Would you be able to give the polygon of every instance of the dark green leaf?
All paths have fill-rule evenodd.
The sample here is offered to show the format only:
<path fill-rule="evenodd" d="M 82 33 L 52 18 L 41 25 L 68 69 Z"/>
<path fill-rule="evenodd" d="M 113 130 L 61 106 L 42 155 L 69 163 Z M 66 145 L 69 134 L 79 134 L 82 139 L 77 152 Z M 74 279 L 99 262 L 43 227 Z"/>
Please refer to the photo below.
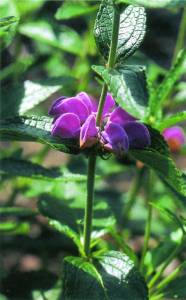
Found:
<path fill-rule="evenodd" d="M 6 158 L 0 159 L 0 174 L 12 176 L 25 177 L 35 179 L 59 181 L 60 182 L 65 181 L 63 182 L 70 181 L 86 181 L 86 176 L 84 175 L 68 173 L 63 173 L 63 171 L 59 169 L 48 169 L 38 164 L 29 161 L 18 159 L 12 158 L 8 157 L 10 158 Z"/>
<path fill-rule="evenodd" d="M 145 72 L 144 67 L 136 66 L 120 66 L 115 69 L 107 69 L 101 66 L 93 66 L 93 70 L 102 77 L 105 82 L 108 86 L 109 91 L 113 96 L 119 105 L 129 113 L 135 117 L 141 119 L 145 117 L 148 100 L 148 96 L 146 84 Z"/>
<path fill-rule="evenodd" d="M 74 84 L 74 79 L 71 77 L 66 77 L 64 76 L 60 78 L 51 78 L 44 81 L 30 81 L 28 80 L 21 84 L 13 86 L 7 86 L 2 89 L 2 96 L 0 101 L 1 109 L 1 118 L 11 117 L 15 115 L 21 115 L 26 113 L 26 112 L 45 100 L 54 93 L 62 88 L 68 87 L 69 85 Z"/>
<path fill-rule="evenodd" d="M 4 49 L 3 48 L 8 46 L 11 42 L 15 34 L 16 30 L 19 20 L 19 18 L 12 16 L 8 16 L 10 17 L 0 18 L 0 41 L 1 47 L 0 49 Z"/>
<path fill-rule="evenodd" d="M 170 282 L 163 291 L 163 294 L 165 298 L 169 298 L 185 300 L 186 298 L 186 275 L 182 275 Z"/>
<path fill-rule="evenodd" d="M 50 23 L 49 23 L 45 21 L 36 21 L 32 23 L 26 23 L 20 26 L 19 30 L 21 34 L 23 34 L 30 38 L 43 43 L 50 46 L 54 47 L 58 49 L 66 51 L 76 55 L 80 55 L 82 54 L 83 44 L 82 40 L 78 33 L 69 27 L 65 26 L 60 26 L 58 33 L 55 33 Z"/>
<path fill-rule="evenodd" d="M 1 217 L 6 216 L 6 217 L 9 216 L 22 216 L 27 217 L 36 215 L 38 213 L 35 211 L 27 208 L 19 207 L 0 207 L 0 215 Z"/>
<path fill-rule="evenodd" d="M 80 299 L 83 300 L 87 299 L 91 300 L 95 299 L 110 300 L 114 299 L 137 300 L 148 300 L 148 295 L 147 288 L 143 279 L 131 260 L 124 254 L 114 251 L 112 251 L 105 254 L 99 258 L 99 262 L 95 260 L 93 264 L 82 259 L 71 257 L 65 258 L 64 263 L 63 277 L 64 281 L 64 289 L 63 294 L 66 300 L 76 300 Z"/>
<path fill-rule="evenodd" d="M 156 90 L 152 94 L 150 98 L 150 109 L 152 114 L 157 114 L 159 110 L 164 103 L 165 102 L 172 91 L 176 82 L 180 77 L 183 73 L 184 69 L 184 66 L 186 62 L 186 50 L 181 50 L 174 65 L 171 69 L 167 74 L 165 78 Z"/>
<path fill-rule="evenodd" d="M 80 3 L 74 2 L 68 2 L 68 0 L 60 7 L 59 7 L 55 15 L 56 19 L 59 20 L 66 20 L 77 17 L 81 17 L 80 16 L 89 14 L 93 12 L 97 9 L 97 6 L 93 6 L 87 5 L 83 2 L 78 2 Z"/>
<path fill-rule="evenodd" d="M 51 133 L 52 119 L 48 117 L 42 117 L 32 116 L 26 117 L 15 117 L 14 118 L 5 120 L 0 122 L 0 134 L 1 140 L 18 141 L 33 141 L 42 143 L 48 145 L 57 150 L 67 153 L 76 154 L 79 152 L 79 148 L 76 142 L 71 139 L 63 139 L 52 137 Z"/>
<path fill-rule="evenodd" d="M 186 111 L 182 111 L 163 119 L 159 125 L 157 126 L 160 131 L 162 131 L 167 128 L 172 126 L 180 122 L 186 121 Z"/>
<path fill-rule="evenodd" d="M 147 8 L 175 8 L 184 7 L 186 4 L 185 0 L 149 0 L 117 0 L 117 3 L 123 3 L 137 5 L 141 5 Z"/>
<path fill-rule="evenodd" d="M 118 42 L 116 54 L 116 59 L 120 62 L 126 58 L 134 53 L 139 47 L 144 37 L 146 25 L 146 17 L 144 8 L 130 5 L 124 10 L 120 11 L 120 22 L 119 29 Z M 97 45 L 100 52 L 107 61 L 111 43 L 112 31 L 113 19 L 114 11 L 113 0 L 103 0 L 100 6 L 95 24 L 94 33 Z"/>

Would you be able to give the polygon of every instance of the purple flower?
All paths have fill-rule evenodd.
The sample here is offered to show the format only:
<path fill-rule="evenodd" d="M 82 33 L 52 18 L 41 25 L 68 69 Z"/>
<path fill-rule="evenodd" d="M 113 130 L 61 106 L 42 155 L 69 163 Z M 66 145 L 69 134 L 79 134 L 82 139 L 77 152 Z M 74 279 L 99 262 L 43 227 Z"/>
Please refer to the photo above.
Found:
<path fill-rule="evenodd" d="M 179 151 L 184 144 L 186 140 L 185 135 L 185 134 L 182 128 L 178 126 L 174 126 L 169 128 L 168 128 L 163 131 L 163 135 L 169 146 L 171 151 L 174 152 L 179 152 Z"/>
<path fill-rule="evenodd" d="M 54 102 L 49 110 L 49 114 L 54 117 L 52 132 L 52 136 L 58 136 L 62 138 L 72 138 L 79 139 L 80 147 L 85 148 L 91 147 L 96 144 L 101 144 L 106 149 L 119 155 L 133 148 L 143 148 L 150 145 L 150 135 L 146 126 L 140 123 L 132 116 L 120 107 L 116 105 L 115 101 L 111 95 L 112 94 L 107 94 L 103 109 L 102 117 L 100 127 L 96 127 L 96 118 L 98 106 L 94 99 L 84 92 L 82 92 L 73 97 L 67 98 L 61 97 Z"/>

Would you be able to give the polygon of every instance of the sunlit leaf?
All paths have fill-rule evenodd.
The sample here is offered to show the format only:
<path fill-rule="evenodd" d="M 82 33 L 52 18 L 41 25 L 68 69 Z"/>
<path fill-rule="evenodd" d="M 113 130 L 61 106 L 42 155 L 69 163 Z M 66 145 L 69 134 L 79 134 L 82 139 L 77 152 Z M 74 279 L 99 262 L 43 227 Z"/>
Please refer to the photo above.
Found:
<path fill-rule="evenodd" d="M 56 19 L 59 20 L 67 20 L 73 18 L 78 17 L 89 14 L 93 12 L 97 9 L 97 6 L 94 6 L 88 5 L 83 2 L 70 2 L 67 0 L 67 2 L 63 3 L 61 7 L 59 7 L 55 15 Z"/>
<path fill-rule="evenodd" d="M 2 50 L 3 48 L 8 46 L 11 42 L 15 34 L 19 20 L 19 18 L 12 16 L 8 16 L 10 17 L 0 18 L 0 42 L 1 46 L 0 49 Z"/>

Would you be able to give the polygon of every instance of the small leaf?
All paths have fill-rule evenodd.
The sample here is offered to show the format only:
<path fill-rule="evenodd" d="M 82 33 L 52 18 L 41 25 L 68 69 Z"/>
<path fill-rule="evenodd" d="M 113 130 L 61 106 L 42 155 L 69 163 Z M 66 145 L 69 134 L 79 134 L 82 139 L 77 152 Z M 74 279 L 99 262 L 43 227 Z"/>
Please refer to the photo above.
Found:
<path fill-rule="evenodd" d="M 99 260 L 93 261 L 93 264 L 82 259 L 71 257 L 65 258 L 64 263 L 63 275 L 64 285 L 63 295 L 65 299 L 74 300 L 82 299 L 98 300 L 96 299 L 109 300 L 115 299 L 136 300 L 148 300 L 148 295 L 147 288 L 143 279 L 131 260 L 124 254 L 115 251 L 111 251 L 101 256 Z"/>
<path fill-rule="evenodd" d="M 178 55 L 177 59 L 174 65 L 171 69 L 167 74 L 165 78 L 159 86 L 151 96 L 150 99 L 150 110 L 152 114 L 156 115 L 161 107 L 167 99 L 168 95 L 169 96 L 173 89 L 176 82 L 180 77 L 183 73 L 184 69 L 184 66 L 186 62 L 186 50 L 182 50 Z"/>
<path fill-rule="evenodd" d="M 118 0 L 115 2 L 120 3 L 124 3 L 128 4 L 139 5 L 143 6 L 147 8 L 175 8 L 184 7 L 185 5 L 185 0 L 150 0 L 152 1 L 146 0 Z"/>
<path fill-rule="evenodd" d="M 0 42 L 1 46 L 0 49 L 1 50 L 6 47 L 10 44 L 15 34 L 19 20 L 19 18 L 12 16 L 8 16 L 10 17 L 0 18 Z"/>
<path fill-rule="evenodd" d="M 81 38 L 76 31 L 66 26 L 60 26 L 56 34 L 54 30 L 51 25 L 51 24 L 45 21 L 37 21 L 30 23 L 28 22 L 20 26 L 19 29 L 20 33 L 32 39 L 45 44 L 61 50 L 63 50 L 70 53 L 81 56 L 83 47 L 83 43 Z"/>
<path fill-rule="evenodd" d="M 67 153 L 75 154 L 79 153 L 79 148 L 77 144 L 74 140 L 70 139 L 64 139 L 56 138 L 51 135 L 52 119 L 48 117 L 43 117 L 33 116 L 25 117 L 15 117 L 11 119 L 7 119 L 0 122 L 0 134 L 1 140 L 16 141 L 14 140 L 21 141 L 33 141 L 42 143 L 48 145 L 57 150 Z"/>
<path fill-rule="evenodd" d="M 5 86 L 2 90 L 2 96 L 0 101 L 1 109 L 1 119 L 11 117 L 15 115 L 22 115 L 37 105 L 44 101 L 53 94 L 57 91 L 61 89 L 69 86 L 74 83 L 74 79 L 72 77 L 64 76 L 60 78 L 51 78 L 44 81 L 30 81 L 28 80 L 18 85 L 12 86 Z"/>
<path fill-rule="evenodd" d="M 93 12 L 97 9 L 97 6 L 93 6 L 87 5 L 83 2 L 79 2 L 79 3 L 74 2 L 68 3 L 70 2 L 64 2 L 58 9 L 55 15 L 55 18 L 58 20 L 67 20 L 73 18 L 80 17 L 80 16 L 89 14 Z"/>
<path fill-rule="evenodd" d="M 182 111 L 163 119 L 158 126 L 157 126 L 160 131 L 162 131 L 167 128 L 172 126 L 180 122 L 186 121 L 186 111 Z"/>
<path fill-rule="evenodd" d="M 148 100 L 148 96 L 146 84 L 145 71 L 143 67 L 135 66 L 120 66 L 115 69 L 107 69 L 101 66 L 93 66 L 93 70 L 103 78 L 108 87 L 109 91 L 115 99 L 119 105 L 129 113 L 135 117 L 141 119 L 145 117 L 147 106 Z"/>
<path fill-rule="evenodd" d="M 118 43 L 116 53 L 116 59 L 120 62 L 133 54 L 139 47 L 144 37 L 146 25 L 146 17 L 144 8 L 130 5 L 124 10 L 120 11 L 120 21 L 118 39 Z M 111 43 L 113 21 L 114 9 L 118 9 L 113 5 L 113 0 L 102 0 L 98 13 L 95 24 L 94 30 L 94 34 L 98 48 L 103 57 L 107 60 Z"/>

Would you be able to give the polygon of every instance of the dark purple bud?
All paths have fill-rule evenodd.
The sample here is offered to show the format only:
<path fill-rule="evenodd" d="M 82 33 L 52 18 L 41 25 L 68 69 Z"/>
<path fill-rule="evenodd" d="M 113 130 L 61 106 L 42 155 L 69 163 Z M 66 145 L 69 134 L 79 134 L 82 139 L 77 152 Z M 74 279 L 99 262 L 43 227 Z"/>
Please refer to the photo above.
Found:
<path fill-rule="evenodd" d="M 61 97 L 54 101 L 51 106 L 48 113 L 50 114 L 48 115 L 55 116 L 56 116 L 60 114 L 59 112 L 59 108 L 58 108 L 64 99 L 66 99 L 66 97 L 62 96 Z"/>
<path fill-rule="evenodd" d="M 149 146 L 151 142 L 150 135 L 148 130 L 146 126 L 138 122 L 134 121 L 132 122 L 127 122 L 123 127 L 126 132 L 128 136 L 129 141 L 129 145 L 130 149 L 140 149 Z"/>

